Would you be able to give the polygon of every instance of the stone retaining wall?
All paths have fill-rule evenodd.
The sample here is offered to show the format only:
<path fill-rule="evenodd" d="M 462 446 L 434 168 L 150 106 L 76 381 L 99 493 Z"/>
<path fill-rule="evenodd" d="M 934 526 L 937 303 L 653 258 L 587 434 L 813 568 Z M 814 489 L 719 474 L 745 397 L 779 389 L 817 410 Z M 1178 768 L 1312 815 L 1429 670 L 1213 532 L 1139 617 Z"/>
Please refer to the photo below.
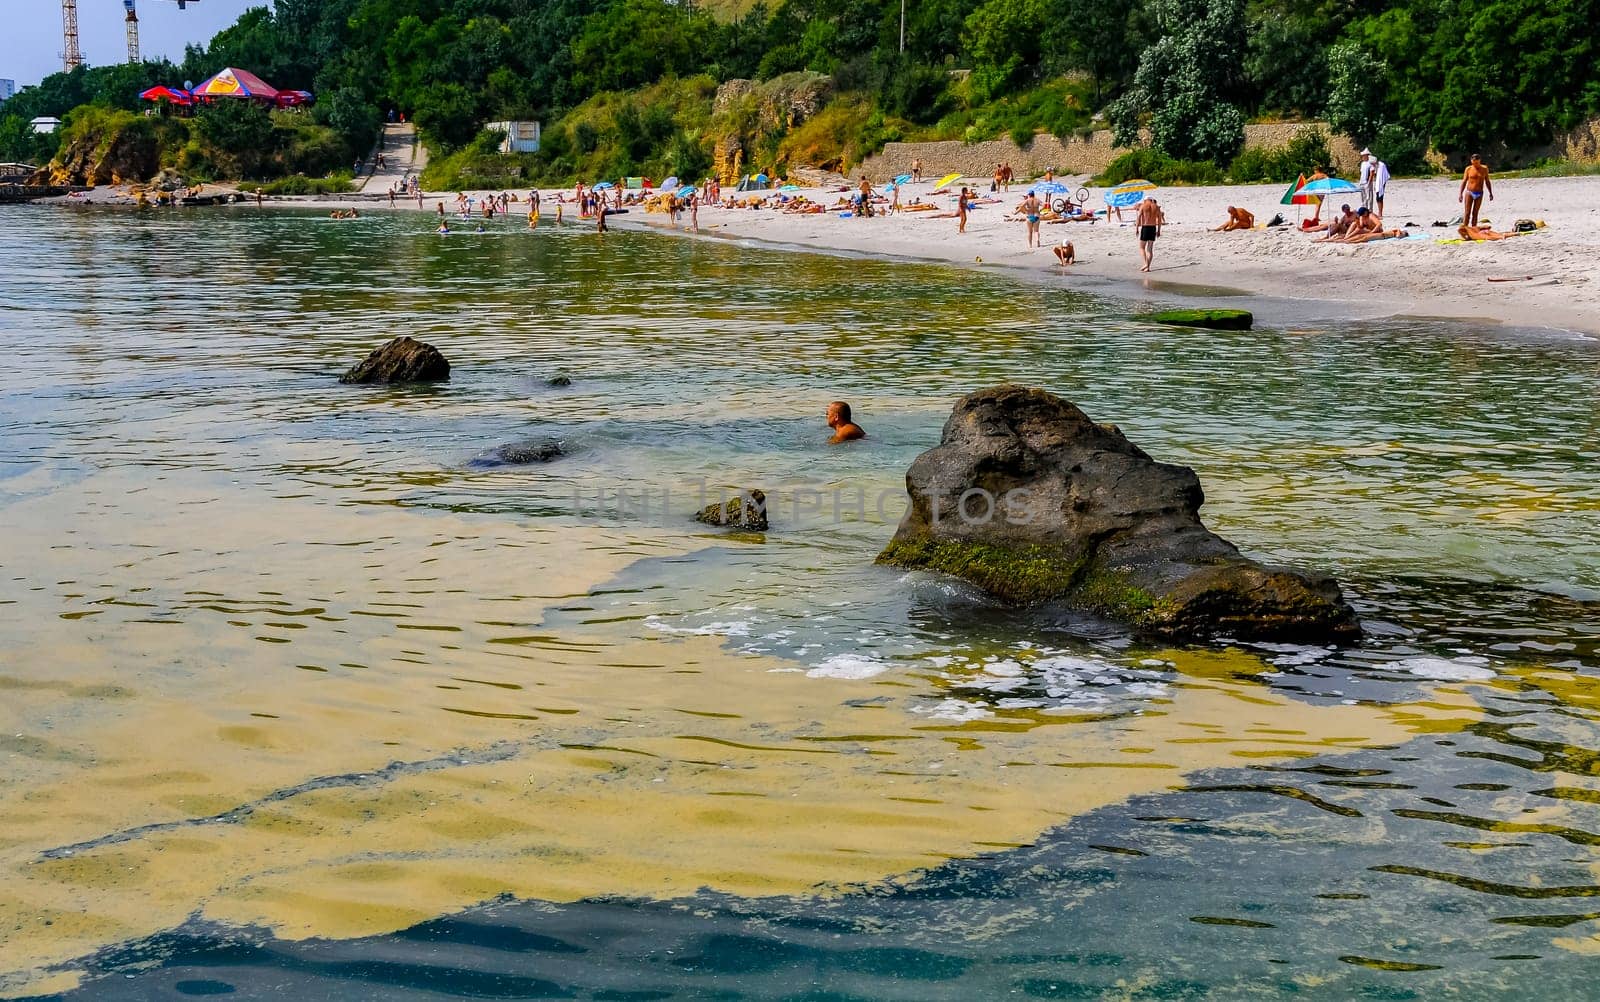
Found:
<path fill-rule="evenodd" d="M 1020 177 L 1041 176 L 1047 169 L 1066 176 L 1098 174 L 1129 149 L 1115 146 L 1110 130 L 1099 130 L 1084 137 L 1074 136 L 1064 141 L 1054 135 L 1040 134 L 1024 150 L 1009 139 L 972 143 L 953 141 L 912 143 L 888 142 L 881 153 L 874 155 L 850 172 L 853 177 L 863 172 L 876 183 L 910 171 L 913 160 L 922 160 L 924 176 L 936 178 L 956 171 L 967 177 L 991 177 L 998 162 L 1009 162 Z M 1245 126 L 1246 147 L 1275 147 L 1285 145 L 1301 129 L 1314 126 L 1329 132 L 1324 123 L 1270 123 Z M 1347 137 L 1330 135 L 1328 144 L 1337 170 L 1348 175 L 1355 171 L 1358 151 Z"/>

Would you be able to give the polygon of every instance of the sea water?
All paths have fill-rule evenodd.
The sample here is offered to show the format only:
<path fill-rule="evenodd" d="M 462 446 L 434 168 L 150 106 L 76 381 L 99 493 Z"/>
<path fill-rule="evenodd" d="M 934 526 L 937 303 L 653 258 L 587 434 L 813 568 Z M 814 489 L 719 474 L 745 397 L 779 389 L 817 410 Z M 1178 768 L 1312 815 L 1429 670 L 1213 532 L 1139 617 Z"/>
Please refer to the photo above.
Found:
<path fill-rule="evenodd" d="M 142 214 L 15 209 L 0 255 L 0 739 L 0 994 L 68 998 L 655 998 L 850 999 L 1569 996 L 1585 993 L 1600 939 L 1600 419 L 1600 346 L 1584 339 L 1463 324 L 1329 321 L 1235 333 L 1166 329 L 1134 320 L 1135 304 L 986 272 L 769 251 L 719 241 L 506 224 L 440 239 L 422 216 L 345 221 L 255 210 Z M 1121 428 L 1152 455 L 1199 471 L 1208 524 L 1257 557 L 1332 571 L 1360 609 L 1368 638 L 1355 648 L 1152 645 L 1111 626 L 1002 610 L 958 582 L 873 566 L 903 507 L 903 475 L 962 393 L 1008 380 L 1046 387 Z M 448 383 L 400 388 L 340 386 L 340 371 L 399 333 L 435 343 L 454 365 Z M 766 534 L 722 533 L 689 520 L 700 505 L 748 487 L 766 491 L 774 525 Z M 550 464 L 486 469 L 470 461 L 497 444 L 547 438 L 568 453 Z M 869 438 L 827 448 L 823 410 L 849 400 Z"/>

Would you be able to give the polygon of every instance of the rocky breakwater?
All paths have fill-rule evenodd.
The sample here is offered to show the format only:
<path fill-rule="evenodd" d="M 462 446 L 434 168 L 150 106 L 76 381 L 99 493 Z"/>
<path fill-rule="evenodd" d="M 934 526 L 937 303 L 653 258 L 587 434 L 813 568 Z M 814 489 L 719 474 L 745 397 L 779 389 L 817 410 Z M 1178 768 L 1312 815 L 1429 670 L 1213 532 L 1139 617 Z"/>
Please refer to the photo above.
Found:
<path fill-rule="evenodd" d="M 1096 423 L 1071 402 L 1035 388 L 1007 384 L 962 397 L 944 427 L 940 444 L 917 458 L 907 473 L 910 508 L 878 562 L 890 566 L 938 571 L 958 576 L 1012 604 L 1060 603 L 1172 638 L 1227 638 L 1325 643 L 1356 640 L 1360 626 L 1335 581 L 1325 575 L 1264 566 L 1203 526 L 1198 511 L 1205 499 L 1197 474 L 1187 467 L 1156 462 L 1112 425 Z"/>

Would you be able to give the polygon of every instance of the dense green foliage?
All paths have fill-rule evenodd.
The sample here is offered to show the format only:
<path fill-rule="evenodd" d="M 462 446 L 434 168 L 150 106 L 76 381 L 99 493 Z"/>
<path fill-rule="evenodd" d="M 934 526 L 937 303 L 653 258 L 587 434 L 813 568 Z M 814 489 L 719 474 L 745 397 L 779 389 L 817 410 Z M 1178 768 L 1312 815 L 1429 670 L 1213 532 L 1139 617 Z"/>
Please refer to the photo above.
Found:
<path fill-rule="evenodd" d="M 898 0 L 775 0 L 716 4 L 715 15 L 693 0 L 280 0 L 248 11 L 204 47 L 190 47 L 181 63 L 87 68 L 51 77 L 0 107 L 0 159 L 40 160 L 53 140 L 36 138 L 18 123 L 88 104 L 137 111 L 137 92 L 154 83 L 196 81 L 228 64 L 250 69 L 280 87 L 312 89 L 322 96 L 313 118 L 345 147 L 340 159 L 368 148 L 384 113 L 411 115 L 434 152 L 464 176 L 541 176 L 704 169 L 718 141 L 736 140 L 748 161 L 771 166 L 793 157 L 843 165 L 891 139 L 1011 137 L 1024 144 L 1041 131 L 1066 136 L 1086 129 L 1105 111 L 1125 138 L 1146 129 L 1154 149 L 1175 161 L 1234 162 L 1248 117 L 1329 118 L 1332 126 L 1387 154 L 1395 170 L 1418 169 L 1429 145 L 1448 154 L 1535 147 L 1600 110 L 1600 80 L 1593 31 L 1600 0 L 972 0 L 918 0 L 902 9 Z M 276 139 L 253 154 L 244 144 L 268 139 L 260 120 L 238 115 L 194 127 L 246 170 L 293 170 L 307 161 Z M 479 135 L 486 122 L 528 118 L 546 123 L 547 153 L 493 164 Z M 769 85 L 799 73 L 827 79 L 820 104 L 778 108 Z M 753 107 L 714 107 L 716 84 L 749 79 L 764 97 Z M 1282 173 L 1257 159 L 1246 173 Z"/>

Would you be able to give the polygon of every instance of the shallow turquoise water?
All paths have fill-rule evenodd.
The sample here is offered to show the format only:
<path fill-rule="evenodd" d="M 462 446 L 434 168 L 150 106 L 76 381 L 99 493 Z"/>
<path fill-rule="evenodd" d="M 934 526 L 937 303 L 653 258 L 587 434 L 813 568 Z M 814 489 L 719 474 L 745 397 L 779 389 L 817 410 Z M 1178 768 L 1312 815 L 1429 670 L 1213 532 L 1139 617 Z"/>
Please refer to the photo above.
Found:
<path fill-rule="evenodd" d="M 134 756 L 97 738 L 113 722 L 203 734 L 299 712 L 327 745 L 221 750 L 203 810 L 179 778 L 154 784 L 150 807 L 68 811 L 19 823 L 0 855 L 19 888 L 49 860 L 142 846 L 148 825 L 218 827 L 389 763 L 539 745 L 553 721 L 465 683 L 537 684 L 600 735 L 575 675 L 604 675 L 622 651 L 698 641 L 811 683 L 823 728 L 841 728 L 863 699 L 892 699 L 919 742 L 985 735 L 1047 714 L 1089 714 L 1113 728 L 1175 701 L 1207 656 L 1151 648 L 1100 624 L 1048 622 L 995 609 L 957 585 L 871 566 L 896 517 L 899 480 L 963 391 L 1011 379 L 1061 392 L 1153 453 L 1201 472 L 1211 526 L 1257 555 L 1333 571 L 1359 604 L 1369 641 L 1352 650 L 1256 649 L 1229 654 L 1227 681 L 1306 711 L 1435 703 L 1438 685 L 1469 692 L 1482 714 L 1432 732 L 1299 758 L 1180 769 L 1164 787 L 1061 816 L 1015 845 L 860 882 L 853 868 L 798 865 L 790 877 L 848 893 L 735 894 L 709 874 L 702 892 L 647 896 L 626 880 L 557 905 L 514 898 L 376 937 L 309 920 L 303 943 L 212 916 L 206 903 L 272 871 L 194 891 L 191 919 L 55 942 L 32 927 L 39 891 L 18 892 L 13 937 L 54 970 L 92 975 L 70 998 L 234 997 L 1229 998 L 1290 993 L 1385 997 L 1581 992 L 1596 939 L 1600 634 L 1600 346 L 1590 341 L 1443 324 L 1371 323 L 1240 333 L 1173 331 L 1130 321 L 1131 305 L 977 273 L 623 233 L 500 230 L 439 240 L 412 219 L 342 223 L 295 215 L 127 216 L 16 210 L 0 254 L 0 343 L 12 364 L 0 409 L 0 506 L 13 540 L 0 549 L 1 650 L 12 775 L 0 783 L 9 810 L 27 813 L 39 784 L 90 783 L 115 764 L 163 777 L 178 765 L 164 749 Z M 449 384 L 406 391 L 335 387 L 332 376 L 395 332 L 437 343 L 456 366 Z M 716 536 L 686 523 L 703 489 L 761 486 L 774 501 L 775 526 L 764 538 Z M 470 461 L 501 441 L 556 437 L 570 454 L 549 468 L 481 469 Z M 820 413 L 831 398 L 851 400 L 870 440 L 828 450 Z M 75 875 L 61 900 L 124 921 L 115 889 Z M 684 700 L 669 683 L 632 678 L 651 727 Z M 391 707 L 328 690 L 343 675 L 375 687 L 417 685 Z M 709 687 L 696 691 L 694 713 L 762 715 Z M 478 881 L 461 905 L 490 900 L 501 869 L 463 865 Z M 459 732 L 437 715 L 466 709 L 483 729 Z M 328 555 L 329 546 L 357 548 L 360 567 Z M 564 538 L 579 556 L 539 556 Z M 1039 755 L 1064 739 L 1039 730 Z"/>

